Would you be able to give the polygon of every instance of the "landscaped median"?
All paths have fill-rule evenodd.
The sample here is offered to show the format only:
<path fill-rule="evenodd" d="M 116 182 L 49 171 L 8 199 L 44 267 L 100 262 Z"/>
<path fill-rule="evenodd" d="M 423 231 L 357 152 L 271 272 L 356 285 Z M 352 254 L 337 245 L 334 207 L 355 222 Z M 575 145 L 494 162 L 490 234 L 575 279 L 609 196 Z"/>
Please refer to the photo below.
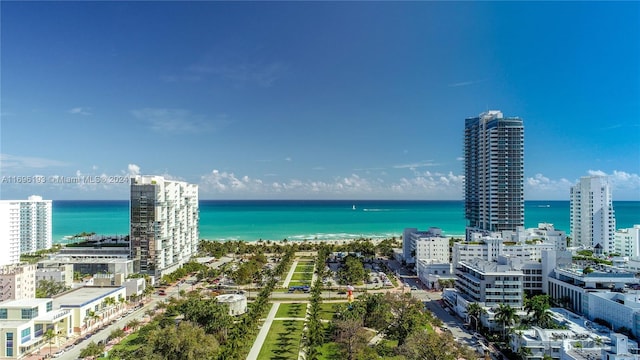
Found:
<path fill-rule="evenodd" d="M 258 356 L 258 359 L 290 359 L 294 360 L 298 358 L 303 327 L 305 322 L 301 320 L 277 320 L 273 321 L 268 334 Z"/>

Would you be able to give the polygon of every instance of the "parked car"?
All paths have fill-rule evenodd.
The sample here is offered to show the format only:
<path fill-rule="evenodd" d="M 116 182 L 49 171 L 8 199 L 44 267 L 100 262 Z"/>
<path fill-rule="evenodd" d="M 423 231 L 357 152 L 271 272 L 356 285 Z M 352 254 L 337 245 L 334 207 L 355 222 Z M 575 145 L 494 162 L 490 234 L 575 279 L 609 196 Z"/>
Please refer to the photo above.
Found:
<path fill-rule="evenodd" d="M 52 357 L 55 358 L 61 357 L 64 354 L 64 350 L 60 350 L 56 352 L 55 352 Z"/>

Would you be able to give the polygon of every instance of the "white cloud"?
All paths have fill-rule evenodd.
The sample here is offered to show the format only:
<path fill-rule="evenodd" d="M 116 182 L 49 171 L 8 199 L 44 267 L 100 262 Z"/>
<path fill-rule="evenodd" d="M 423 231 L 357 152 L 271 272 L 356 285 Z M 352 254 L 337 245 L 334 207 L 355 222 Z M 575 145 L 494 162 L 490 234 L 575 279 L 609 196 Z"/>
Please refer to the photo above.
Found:
<path fill-rule="evenodd" d="M 69 110 L 68 109 L 68 113 L 72 114 L 81 115 L 86 115 L 84 116 L 92 115 L 91 111 L 90 113 L 90 108 L 78 107 L 76 107 Z"/>
<path fill-rule="evenodd" d="M 356 174 L 333 178 L 329 180 L 307 179 L 309 180 L 293 179 L 277 181 L 264 181 L 246 176 L 237 176 L 231 172 L 214 170 L 209 174 L 202 176 L 200 187 L 203 197 L 224 198 L 332 198 L 337 199 L 376 198 L 431 199 L 460 199 L 462 192 L 463 176 L 455 175 L 451 172 L 447 174 L 435 173 L 427 175 L 421 175 L 414 178 L 403 178 L 395 182 L 388 182 L 379 178 L 366 178 Z"/>
<path fill-rule="evenodd" d="M 437 166 L 438 164 L 433 162 L 433 160 L 428 160 L 420 162 L 405 164 L 394 165 L 393 168 L 399 169 L 403 169 L 407 168 L 413 170 L 423 167 L 428 167 Z"/>
<path fill-rule="evenodd" d="M 154 131 L 166 133 L 192 133 L 211 130 L 212 122 L 205 120 L 203 116 L 192 114 L 189 110 L 181 109 L 157 108 L 144 108 L 130 111 L 133 116 L 141 120 L 150 126 Z"/>
<path fill-rule="evenodd" d="M 10 170 L 16 170 L 40 168 L 57 167 L 63 167 L 71 165 L 66 162 L 57 160 L 37 157 L 21 156 L 12 155 L 4 153 L 0 153 L 0 167 L 3 171 Z"/>
<path fill-rule="evenodd" d="M 473 85 L 486 81 L 488 79 L 483 79 L 481 80 L 477 80 L 465 81 L 453 83 L 446 85 L 449 87 L 461 87 Z"/>
<path fill-rule="evenodd" d="M 138 165 L 134 164 L 128 164 L 127 170 L 127 174 L 130 176 L 135 176 L 140 174 L 140 168 Z"/>
<path fill-rule="evenodd" d="M 539 173 L 533 177 L 527 178 L 525 182 L 525 198 L 533 200 L 569 200 L 570 187 L 577 183 L 579 179 L 571 181 L 565 178 L 553 179 Z M 601 170 L 588 170 L 586 175 L 593 176 L 607 176 L 612 190 L 612 194 L 614 201 L 619 200 L 640 200 L 640 175 L 616 170 L 609 174 Z"/>

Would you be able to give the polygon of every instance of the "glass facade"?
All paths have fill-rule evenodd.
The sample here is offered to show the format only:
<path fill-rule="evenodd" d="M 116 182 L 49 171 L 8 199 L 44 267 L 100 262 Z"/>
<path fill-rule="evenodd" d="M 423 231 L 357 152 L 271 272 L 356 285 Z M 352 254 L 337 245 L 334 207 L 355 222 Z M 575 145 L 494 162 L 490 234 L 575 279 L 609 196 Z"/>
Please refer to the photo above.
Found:
<path fill-rule="evenodd" d="M 516 230 L 520 226 L 524 226 L 524 132 L 523 121 L 518 118 L 504 118 L 500 111 L 488 111 L 477 117 L 465 119 L 464 146 L 465 170 L 465 216 L 468 226 L 488 231 Z"/>

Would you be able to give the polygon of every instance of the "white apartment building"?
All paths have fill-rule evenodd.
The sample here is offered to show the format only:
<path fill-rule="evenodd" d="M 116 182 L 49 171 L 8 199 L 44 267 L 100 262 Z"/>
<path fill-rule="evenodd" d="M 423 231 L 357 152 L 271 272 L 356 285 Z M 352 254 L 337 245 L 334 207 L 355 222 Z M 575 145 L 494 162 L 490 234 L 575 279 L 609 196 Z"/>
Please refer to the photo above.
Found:
<path fill-rule="evenodd" d="M 502 238 L 485 237 L 468 242 L 460 242 L 454 243 L 452 250 L 452 263 L 454 267 L 461 262 L 467 262 L 477 258 L 487 261 L 495 261 L 503 252 L 502 250 L 504 246 Z"/>
<path fill-rule="evenodd" d="M 633 228 L 619 229 L 614 233 L 614 244 L 615 252 L 621 256 L 636 257 L 640 257 L 640 225 L 634 225 Z"/>
<path fill-rule="evenodd" d="M 600 319 L 607 321 L 615 331 L 623 327 L 631 330 L 635 337 L 640 336 L 640 291 L 636 290 L 630 290 L 629 292 L 623 293 L 607 291 L 588 293 L 585 301 L 584 316 L 591 320 Z"/>
<path fill-rule="evenodd" d="M 42 197 L 33 195 L 26 200 L 0 200 L 0 237 L 7 246 L 6 251 L 0 252 L 0 265 L 5 265 L 19 263 L 19 254 L 32 254 L 39 250 L 48 249 L 52 247 L 52 200 L 43 200 Z"/>
<path fill-rule="evenodd" d="M 131 179 L 130 228 L 131 255 L 133 259 L 139 259 L 140 271 L 159 278 L 163 275 L 174 271 L 189 260 L 192 255 L 196 253 L 199 239 L 198 186 L 181 181 L 168 180 L 160 176 L 136 176 Z"/>
<path fill-rule="evenodd" d="M 451 274 L 451 263 L 442 263 L 433 259 L 418 259 L 416 263 L 416 270 L 419 280 L 430 289 L 441 289 L 441 280 L 455 280 L 455 276 Z"/>
<path fill-rule="evenodd" d="M 499 304 L 507 304 L 513 307 L 519 308 L 523 306 L 523 272 L 520 270 L 516 270 L 501 257 L 500 262 L 492 262 L 479 259 L 473 259 L 467 262 L 462 260 L 455 266 L 456 284 L 457 291 L 469 299 L 470 302 L 477 302 L 486 307 L 493 307 Z"/>
<path fill-rule="evenodd" d="M 548 257 L 543 258 L 543 276 L 546 277 L 544 292 L 553 299 L 569 307 L 577 313 L 582 314 L 586 313 L 588 306 L 588 300 L 587 295 L 598 292 L 607 292 L 614 288 L 620 291 L 629 285 L 633 286 L 640 283 L 640 279 L 635 277 L 635 273 L 605 265 L 590 265 L 591 271 L 584 273 L 585 267 L 576 265 L 566 260 L 566 253 L 558 252 L 549 252 Z M 560 266 L 560 261 L 553 262 L 547 259 L 556 257 L 564 257 L 564 264 Z"/>
<path fill-rule="evenodd" d="M 8 265 L 0 267 L 0 301 L 11 300 L 17 300 L 35 298 L 36 290 L 36 265 L 28 264 L 21 264 L 17 265 Z"/>
<path fill-rule="evenodd" d="M 444 263 L 449 263 L 449 242 L 448 238 L 442 236 L 442 229 L 435 227 L 431 227 L 426 231 L 422 231 L 415 228 L 405 228 L 403 232 L 403 258 L 407 264 L 415 264 L 417 259 L 437 259 Z"/>
<path fill-rule="evenodd" d="M 570 223 L 573 246 L 581 246 L 587 248 L 601 249 L 603 252 L 610 253 L 615 251 L 614 238 L 614 234 L 616 225 L 612 199 L 610 188 L 607 177 L 599 176 L 588 176 L 581 178 L 577 184 L 571 187 L 570 194 Z"/>
<path fill-rule="evenodd" d="M 637 359 L 637 355 L 632 355 L 628 350 L 632 348 L 637 350 L 637 344 L 621 334 L 611 333 L 606 329 L 599 326 L 595 327 L 585 318 L 561 308 L 554 308 L 548 311 L 555 322 L 565 325 L 567 329 L 546 329 L 538 327 L 532 327 L 528 329 L 520 329 L 511 333 L 509 344 L 512 351 L 517 354 L 521 348 L 528 349 L 528 354 L 524 352 L 523 359 L 532 360 L 539 360 L 546 356 L 551 359 L 564 360 L 597 360 L 601 359 L 612 360 L 626 360 Z"/>

